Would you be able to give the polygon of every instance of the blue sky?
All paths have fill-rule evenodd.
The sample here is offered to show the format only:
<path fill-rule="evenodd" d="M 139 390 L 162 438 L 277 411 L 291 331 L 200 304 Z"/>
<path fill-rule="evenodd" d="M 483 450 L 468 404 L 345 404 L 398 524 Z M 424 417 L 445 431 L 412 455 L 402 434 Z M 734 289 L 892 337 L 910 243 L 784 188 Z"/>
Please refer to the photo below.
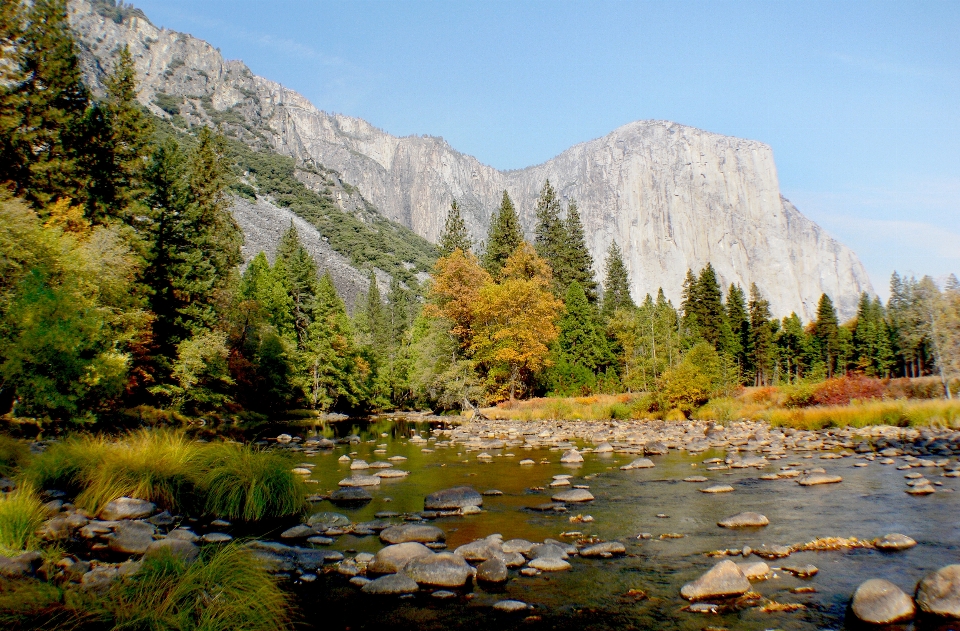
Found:
<path fill-rule="evenodd" d="M 939 276 L 960 272 L 960 2 L 636 2 L 364 1 L 142 0 L 134 2 L 158 25 L 190 33 L 219 47 L 226 57 L 245 61 L 253 71 L 303 93 L 321 109 L 360 117 L 395 135 L 424 134 L 443 136 L 453 147 L 499 169 L 518 168 L 542 162 L 576 143 L 599 137 L 634 119 L 666 119 L 715 132 L 759 140 L 773 146 L 783 193 L 802 211 L 859 253 L 882 297 L 892 271 Z"/>

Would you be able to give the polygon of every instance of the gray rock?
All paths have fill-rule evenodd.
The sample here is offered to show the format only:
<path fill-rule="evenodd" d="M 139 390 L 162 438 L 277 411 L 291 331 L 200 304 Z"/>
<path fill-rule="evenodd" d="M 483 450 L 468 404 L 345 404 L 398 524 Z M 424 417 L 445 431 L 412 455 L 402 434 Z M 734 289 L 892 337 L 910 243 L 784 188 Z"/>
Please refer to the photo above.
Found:
<path fill-rule="evenodd" d="M 639 469 L 654 468 L 656 464 L 648 458 L 639 458 L 626 465 L 620 467 L 621 470 L 630 470 Z"/>
<path fill-rule="evenodd" d="M 178 539 L 190 542 L 191 543 L 197 543 L 201 538 L 192 531 L 182 528 L 171 530 L 167 535 L 167 539 Z"/>
<path fill-rule="evenodd" d="M 907 621 L 914 617 L 916 609 L 913 599 L 891 582 L 881 579 L 870 579 L 861 584 L 854 594 L 851 605 L 851 609 L 855 616 L 862 621 L 871 624 L 891 624 Z"/>
<path fill-rule="evenodd" d="M 767 517 L 761 514 L 753 512 L 744 512 L 731 516 L 717 523 L 719 526 L 732 529 L 754 527 L 763 527 L 769 525 L 769 521 Z"/>
<path fill-rule="evenodd" d="M 443 552 L 430 555 L 417 556 L 408 562 L 401 571 L 412 578 L 420 585 L 454 588 L 462 587 L 469 581 L 473 574 L 473 570 L 462 557 L 449 552 Z"/>
<path fill-rule="evenodd" d="M 351 525 L 351 520 L 347 516 L 333 512 L 319 512 L 311 515 L 306 522 L 308 526 L 319 529 L 324 530 L 328 528 L 339 527 L 343 527 Z"/>
<path fill-rule="evenodd" d="M 359 475 L 355 475 L 339 481 L 338 485 L 341 487 L 360 487 L 379 486 L 381 482 L 381 478 L 375 476 Z"/>
<path fill-rule="evenodd" d="M 751 552 L 756 555 L 766 559 L 775 559 L 784 558 L 790 556 L 791 552 L 790 548 L 788 546 L 780 545 L 769 545 L 764 544 Z"/>
<path fill-rule="evenodd" d="M 503 600 L 494 603 L 493 608 L 502 612 L 512 613 L 530 610 L 531 606 L 521 601 L 513 600 Z"/>
<path fill-rule="evenodd" d="M 899 533 L 893 533 L 874 540 L 874 544 L 877 549 L 885 551 L 898 551 L 908 549 L 917 545 L 916 541 L 910 537 Z"/>
<path fill-rule="evenodd" d="M 529 562 L 528 567 L 543 571 L 550 572 L 570 570 L 572 567 L 570 563 L 560 558 L 554 557 L 542 557 L 540 558 L 536 558 Z"/>
<path fill-rule="evenodd" d="M 596 498 L 586 489 L 574 489 L 562 491 L 552 496 L 552 500 L 556 502 L 576 503 L 592 501 Z"/>
<path fill-rule="evenodd" d="M 512 553 L 529 554 L 535 543 L 523 539 L 512 539 L 504 542 L 501 546 L 501 550 L 505 553 L 511 554 Z"/>
<path fill-rule="evenodd" d="M 393 526 L 380 532 L 380 540 L 388 544 L 395 544 L 409 542 L 428 543 L 441 542 L 445 541 L 445 533 L 440 529 L 434 526 L 411 523 Z"/>
<path fill-rule="evenodd" d="M 530 552 L 531 557 L 535 559 L 540 558 L 550 558 L 567 559 L 569 555 L 563 546 L 552 543 L 546 543 L 533 545 Z"/>
<path fill-rule="evenodd" d="M 447 590 L 436 590 L 430 594 L 433 599 L 443 600 L 452 599 L 457 597 L 457 593 Z"/>
<path fill-rule="evenodd" d="M 108 503 L 100 512 L 98 516 L 103 520 L 110 521 L 132 519 L 140 519 L 152 515 L 156 510 L 156 506 L 152 503 L 148 501 L 140 499 L 126 497 L 122 497 Z"/>
<path fill-rule="evenodd" d="M 916 604 L 922 612 L 933 615 L 951 618 L 960 618 L 960 565 L 954 564 L 942 568 L 925 576 L 918 584 L 916 594 Z"/>
<path fill-rule="evenodd" d="M 429 549 L 420 543 L 412 542 L 407 542 L 387 546 L 378 551 L 367 567 L 368 571 L 374 574 L 387 574 L 399 572 L 408 562 L 415 558 L 435 554 Z"/>
<path fill-rule="evenodd" d="M 579 555 L 586 558 L 595 557 L 609 558 L 609 557 L 622 555 L 626 553 L 626 547 L 621 542 L 604 542 L 588 546 L 580 550 Z"/>
<path fill-rule="evenodd" d="M 501 584 L 506 582 L 509 576 L 508 569 L 504 562 L 497 558 L 491 558 L 481 563 L 477 568 L 477 580 L 482 583 Z"/>
<path fill-rule="evenodd" d="M 800 486 L 814 486 L 819 485 L 840 483 L 843 479 L 842 476 L 823 473 L 814 473 L 798 478 L 797 481 Z"/>
<path fill-rule="evenodd" d="M 696 601 L 714 598 L 723 598 L 743 595 L 750 590 L 750 583 L 742 571 L 733 561 L 725 560 L 717 564 L 713 568 L 696 580 L 683 586 L 681 590 L 681 597 L 691 601 Z"/>
<path fill-rule="evenodd" d="M 736 564 L 740 569 L 748 580 L 764 580 L 768 578 L 772 575 L 770 568 L 766 562 L 742 562 Z"/>
<path fill-rule="evenodd" d="M 561 463 L 572 464 L 582 463 L 584 460 L 581 454 L 575 448 L 567 451 L 561 456 Z"/>
<path fill-rule="evenodd" d="M 42 556 L 37 552 L 26 552 L 11 558 L 0 554 L 0 577 L 19 578 L 32 574 L 39 568 L 42 562 Z"/>
<path fill-rule="evenodd" d="M 383 595 L 398 595 L 414 593 L 418 591 L 419 587 L 416 581 L 404 574 L 389 574 L 366 583 L 362 586 L 361 590 L 365 593 Z M 355 577 L 351 582 L 355 581 L 359 577 Z"/>
<path fill-rule="evenodd" d="M 735 488 L 730 485 L 714 485 L 699 490 L 704 493 L 712 494 L 733 492 Z"/>
<path fill-rule="evenodd" d="M 153 536 L 156 530 L 153 525 L 143 521 L 122 521 L 115 526 L 112 535 L 108 536 L 108 548 L 113 552 L 124 554 L 143 554 L 154 540 Z"/>
<path fill-rule="evenodd" d="M 424 510 L 455 510 L 470 506 L 482 506 L 484 497 L 471 487 L 465 486 L 442 490 L 432 493 L 424 499 Z"/>
<path fill-rule="evenodd" d="M 645 445 L 644 449 L 644 455 L 666 455 L 669 450 L 667 446 L 661 442 L 657 441 Z"/>
<path fill-rule="evenodd" d="M 46 541 L 62 541 L 68 539 L 71 534 L 71 526 L 66 516 L 61 516 L 49 519 L 43 523 L 36 533 L 39 538 Z"/>
<path fill-rule="evenodd" d="M 213 532 L 202 535 L 201 540 L 204 543 L 227 543 L 233 540 L 232 536 L 225 533 Z"/>
<path fill-rule="evenodd" d="M 783 565 L 781 570 L 800 578 L 808 578 L 817 574 L 819 570 L 816 566 L 809 564 L 803 565 Z"/>
<path fill-rule="evenodd" d="M 337 505 L 347 506 L 351 506 L 368 502 L 372 500 L 372 495 L 363 488 L 359 487 L 343 487 L 332 493 L 329 499 L 333 503 Z"/>
<path fill-rule="evenodd" d="M 117 579 L 119 575 L 119 571 L 117 567 L 113 566 L 98 566 L 85 573 L 81 578 L 81 587 L 86 590 L 101 593 L 107 590 L 113 581 Z"/>
<path fill-rule="evenodd" d="M 281 533 L 280 537 L 284 539 L 303 539 L 317 534 L 315 529 L 310 526 L 302 524 L 290 528 Z"/>
<path fill-rule="evenodd" d="M 199 554 L 199 548 L 193 543 L 182 539 L 168 538 L 151 542 L 147 547 L 145 551 L 145 557 L 157 556 L 164 554 L 169 554 L 177 558 L 190 562 L 195 561 Z"/>
<path fill-rule="evenodd" d="M 342 561 L 345 558 L 341 552 L 334 550 L 320 550 L 309 548 L 291 547 L 289 552 L 294 562 L 301 571 L 310 572 L 315 571 L 324 566 L 324 564 Z"/>

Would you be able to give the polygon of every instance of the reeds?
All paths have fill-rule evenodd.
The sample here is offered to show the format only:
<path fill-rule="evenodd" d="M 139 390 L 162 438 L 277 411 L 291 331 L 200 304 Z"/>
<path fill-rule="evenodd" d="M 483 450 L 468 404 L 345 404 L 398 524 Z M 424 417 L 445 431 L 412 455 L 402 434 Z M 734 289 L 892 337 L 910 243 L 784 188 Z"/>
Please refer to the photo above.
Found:
<path fill-rule="evenodd" d="M 9 493 L 0 494 L 0 554 L 7 556 L 14 556 L 24 551 L 35 549 L 38 543 L 35 533 L 46 518 L 46 511 L 31 485 L 21 485 L 21 487 Z"/>
<path fill-rule="evenodd" d="M 28 461 L 30 453 L 27 445 L 22 441 L 6 435 L 0 434 L 0 476 L 5 477 L 9 477 L 13 475 Z"/>
<path fill-rule="evenodd" d="M 225 443 L 207 446 L 203 451 L 202 456 L 204 474 L 198 480 L 206 495 L 206 512 L 230 519 L 257 520 L 267 517 L 277 517 L 299 513 L 305 506 L 306 488 L 300 477 L 292 472 L 290 460 L 278 454 L 256 451 L 248 446 Z"/>

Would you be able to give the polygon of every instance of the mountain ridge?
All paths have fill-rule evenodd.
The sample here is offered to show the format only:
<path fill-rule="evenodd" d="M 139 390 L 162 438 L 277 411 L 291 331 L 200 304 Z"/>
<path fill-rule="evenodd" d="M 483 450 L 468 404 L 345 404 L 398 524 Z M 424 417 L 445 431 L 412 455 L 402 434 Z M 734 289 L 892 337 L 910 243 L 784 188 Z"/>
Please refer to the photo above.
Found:
<path fill-rule="evenodd" d="M 455 149 L 443 137 L 416 135 L 396 137 L 360 118 L 322 111 L 299 93 L 269 79 L 254 75 L 242 62 L 226 60 L 207 42 L 153 25 L 134 16 L 119 22 L 101 17 L 86 0 L 70 0 L 71 20 L 83 45 L 92 84 L 97 86 L 117 45 L 129 45 L 142 83 L 141 100 L 159 115 L 188 124 L 219 123 L 245 143 L 329 168 L 359 190 L 383 215 L 435 243 L 452 199 L 459 200 L 473 239 L 482 240 L 504 189 L 512 195 L 528 236 L 533 235 L 535 199 L 545 179 L 551 180 L 563 200 L 577 199 L 597 273 L 602 279 L 604 254 L 614 240 L 622 247 L 636 300 L 660 287 L 677 302 L 686 270 L 713 264 L 722 283 L 757 284 L 778 316 L 795 311 L 807 320 L 813 319 L 820 293 L 830 293 L 842 317 L 852 317 L 861 291 L 873 292 L 868 276 L 856 255 L 803 215 L 781 195 L 772 148 L 763 142 L 726 136 L 667 121 L 633 121 L 601 137 L 576 144 L 543 163 L 503 172 Z"/>

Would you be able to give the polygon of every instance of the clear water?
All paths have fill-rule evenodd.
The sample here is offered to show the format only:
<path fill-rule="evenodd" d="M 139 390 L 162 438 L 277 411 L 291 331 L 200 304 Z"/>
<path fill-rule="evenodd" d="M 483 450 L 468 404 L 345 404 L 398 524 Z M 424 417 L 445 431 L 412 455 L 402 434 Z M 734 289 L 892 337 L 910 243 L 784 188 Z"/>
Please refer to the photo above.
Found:
<path fill-rule="evenodd" d="M 654 455 L 654 469 L 620 471 L 634 456 L 618 454 L 585 454 L 582 466 L 562 465 L 559 450 L 510 448 L 487 451 L 495 457 L 485 464 L 461 445 L 412 444 L 408 439 L 412 430 L 430 439 L 429 426 L 391 420 L 291 430 L 303 437 L 358 434 L 363 442 L 297 458 L 316 465 L 310 478 L 319 493 L 333 491 L 340 480 L 351 475 L 348 463 L 337 462 L 344 453 L 371 462 L 399 454 L 409 459 L 393 466 L 410 472 L 407 478 L 383 480 L 379 487 L 367 487 L 375 499 L 361 508 L 348 509 L 323 502 L 314 509 L 341 512 L 356 522 L 370 520 L 379 511 L 416 512 L 423 509 L 423 498 L 432 491 L 462 485 L 503 491 L 503 496 L 485 497 L 481 515 L 439 518 L 432 523 L 446 531 L 449 549 L 494 533 L 536 541 L 574 531 L 626 544 L 628 556 L 615 559 L 570 559 L 574 570 L 528 578 L 515 575 L 499 593 L 473 587 L 455 599 L 439 601 L 424 593 L 405 600 L 365 595 L 334 573 L 294 587 L 305 627 L 321 629 L 448 629 L 452 628 L 617 629 L 838 629 L 850 625 L 845 613 L 852 593 L 867 578 L 887 578 L 909 593 L 924 574 L 951 563 L 960 563 L 960 493 L 953 493 L 960 479 L 939 477 L 940 470 L 920 470 L 943 485 L 936 494 L 924 497 L 906 495 L 905 472 L 874 462 L 863 468 L 854 468 L 855 459 L 821 460 L 818 453 L 793 452 L 762 470 L 707 471 L 702 461 L 725 453 Z M 898 554 L 861 550 L 798 553 L 769 565 L 811 563 L 821 570 L 814 578 L 800 579 L 778 570 L 777 578 L 752 584 L 754 590 L 770 601 L 805 604 L 806 610 L 766 614 L 753 607 L 713 615 L 686 612 L 678 590 L 718 561 L 703 554 L 711 550 L 799 543 L 830 536 L 870 539 L 896 531 L 911 536 L 920 544 Z M 561 514 L 533 512 L 528 508 L 549 501 L 550 491 L 532 491 L 531 487 L 547 487 L 554 474 L 574 474 L 573 484 L 588 484 L 596 500 Z M 758 477 L 787 463 L 820 466 L 845 478 L 841 484 L 803 488 L 793 480 L 763 481 Z M 746 510 L 764 513 L 772 524 L 760 530 L 726 530 L 715 525 L 722 518 Z M 341 536 L 332 547 L 339 550 L 376 552 L 382 546 L 376 537 Z M 534 610 L 522 615 L 497 614 L 489 606 L 505 597 L 534 604 Z M 707 495 L 698 490 L 716 482 L 734 485 L 734 493 Z M 593 523 L 570 523 L 569 517 L 580 513 L 594 517 Z M 704 474 L 710 483 L 686 483 L 684 477 Z M 664 533 L 683 533 L 684 538 L 659 540 Z M 797 587 L 814 587 L 816 593 L 791 593 Z M 518 465 L 523 458 L 551 464 Z M 629 590 L 643 590 L 647 598 L 628 595 Z M 652 540 L 637 540 L 638 533 L 652 533 Z M 917 623 L 916 628 L 954 628 Z M 386 454 L 372 453 L 385 443 Z"/>

